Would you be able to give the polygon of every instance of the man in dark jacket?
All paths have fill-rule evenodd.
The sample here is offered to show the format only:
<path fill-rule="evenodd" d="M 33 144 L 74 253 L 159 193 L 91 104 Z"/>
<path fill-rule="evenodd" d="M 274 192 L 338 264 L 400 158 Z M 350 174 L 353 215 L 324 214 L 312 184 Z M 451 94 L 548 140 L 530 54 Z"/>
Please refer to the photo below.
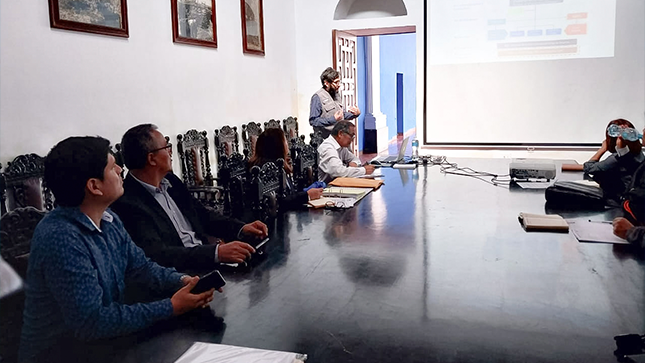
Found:
<path fill-rule="evenodd" d="M 247 224 L 235 219 L 223 217 L 206 208 L 190 194 L 187 188 L 172 171 L 172 151 L 171 146 L 153 124 L 142 124 L 132 128 L 125 133 L 121 143 L 124 161 L 129 170 L 124 182 L 124 195 L 111 207 L 118 213 L 135 243 L 139 245 L 151 259 L 164 266 L 171 266 L 181 270 L 201 270 L 212 269 L 219 263 L 241 263 L 255 251 L 252 246 L 238 240 L 244 238 L 262 239 L 268 235 L 267 225 L 259 221 Z"/>

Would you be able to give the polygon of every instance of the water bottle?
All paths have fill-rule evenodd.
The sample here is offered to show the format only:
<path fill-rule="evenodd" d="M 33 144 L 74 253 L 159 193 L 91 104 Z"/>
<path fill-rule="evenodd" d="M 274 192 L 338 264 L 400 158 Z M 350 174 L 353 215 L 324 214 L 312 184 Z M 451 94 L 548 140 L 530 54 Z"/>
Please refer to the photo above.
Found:
<path fill-rule="evenodd" d="M 413 159 L 418 159 L 419 157 L 419 143 L 418 139 L 415 138 L 412 142 L 411 147 L 412 145 L 412 155 Z"/>

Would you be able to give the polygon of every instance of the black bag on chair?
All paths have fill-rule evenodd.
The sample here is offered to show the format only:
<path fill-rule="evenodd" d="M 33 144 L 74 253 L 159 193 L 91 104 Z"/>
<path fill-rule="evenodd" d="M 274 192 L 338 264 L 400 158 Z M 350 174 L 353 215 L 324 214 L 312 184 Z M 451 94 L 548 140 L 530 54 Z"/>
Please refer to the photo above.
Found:
<path fill-rule="evenodd" d="M 545 190 L 545 195 L 547 206 L 552 207 L 576 209 L 604 209 L 606 203 L 603 195 L 603 191 L 599 187 L 568 181 L 557 181 Z"/>

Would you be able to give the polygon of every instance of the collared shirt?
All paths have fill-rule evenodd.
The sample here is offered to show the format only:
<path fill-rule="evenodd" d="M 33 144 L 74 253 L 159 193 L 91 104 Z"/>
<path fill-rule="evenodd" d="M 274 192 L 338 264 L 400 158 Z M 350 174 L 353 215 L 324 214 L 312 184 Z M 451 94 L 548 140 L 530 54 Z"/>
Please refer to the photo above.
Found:
<path fill-rule="evenodd" d="M 165 177 L 161 180 L 159 188 L 144 182 L 132 175 L 132 177 L 144 187 L 152 195 L 169 217 L 182 242 L 185 247 L 192 247 L 204 244 L 196 235 L 190 223 L 186 218 L 170 195 L 168 193 L 168 188 L 173 187 Z M 216 264 L 219 262 L 218 253 L 219 246 L 215 250 L 214 260 Z"/>
<path fill-rule="evenodd" d="M 159 188 L 144 182 L 132 175 L 132 177 L 142 185 L 151 194 L 164 210 L 172 222 L 182 242 L 185 247 L 192 247 L 203 244 L 201 240 L 196 236 L 191 224 L 185 217 L 170 195 L 168 193 L 168 188 L 172 187 L 166 177 L 161 180 Z"/>
<path fill-rule="evenodd" d="M 348 148 L 340 146 L 333 136 L 330 136 L 324 140 L 318 148 L 319 158 L 319 180 L 327 183 L 338 177 L 357 177 L 365 175 L 366 172 L 364 167 L 356 167 L 346 166 L 353 161 L 356 165 L 360 165 L 360 159 L 350 152 Z"/>
<path fill-rule="evenodd" d="M 323 114 L 322 105 L 320 98 L 317 94 L 314 94 L 311 99 L 310 104 L 310 114 L 309 121 L 311 126 L 318 127 L 322 127 L 333 126 L 337 122 L 334 115 L 327 117 L 323 117 L 322 114 Z M 349 120 L 358 117 L 352 113 L 347 111 L 343 111 L 345 120 Z"/>
<path fill-rule="evenodd" d="M 65 337 L 71 336 L 83 340 L 95 340 L 128 334 L 144 328 L 159 320 L 171 317 L 174 312 L 170 298 L 148 303 L 124 305 L 125 281 L 139 284 L 152 290 L 170 295 L 182 286 L 181 275 L 171 268 L 164 268 L 149 260 L 141 249 L 133 243 L 119 218 L 109 210 L 104 213 L 99 228 L 77 208 L 59 207 L 46 215 L 36 228 L 32 240 L 26 284 L 26 298 L 20 348 L 21 359 L 25 359 L 43 352 Z"/>

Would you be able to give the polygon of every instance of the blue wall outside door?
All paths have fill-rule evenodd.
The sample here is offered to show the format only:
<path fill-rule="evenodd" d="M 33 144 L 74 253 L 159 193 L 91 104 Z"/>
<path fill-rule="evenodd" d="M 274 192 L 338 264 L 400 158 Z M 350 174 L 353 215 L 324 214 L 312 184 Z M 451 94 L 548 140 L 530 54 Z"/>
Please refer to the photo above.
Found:
<path fill-rule="evenodd" d="M 394 138 L 397 133 L 397 126 L 399 115 L 397 115 L 397 73 L 401 73 L 403 86 L 402 91 L 403 97 L 402 118 L 403 134 L 416 126 L 416 33 L 388 35 L 379 36 L 380 46 L 380 80 L 381 112 L 387 116 L 388 132 L 388 140 Z"/>

